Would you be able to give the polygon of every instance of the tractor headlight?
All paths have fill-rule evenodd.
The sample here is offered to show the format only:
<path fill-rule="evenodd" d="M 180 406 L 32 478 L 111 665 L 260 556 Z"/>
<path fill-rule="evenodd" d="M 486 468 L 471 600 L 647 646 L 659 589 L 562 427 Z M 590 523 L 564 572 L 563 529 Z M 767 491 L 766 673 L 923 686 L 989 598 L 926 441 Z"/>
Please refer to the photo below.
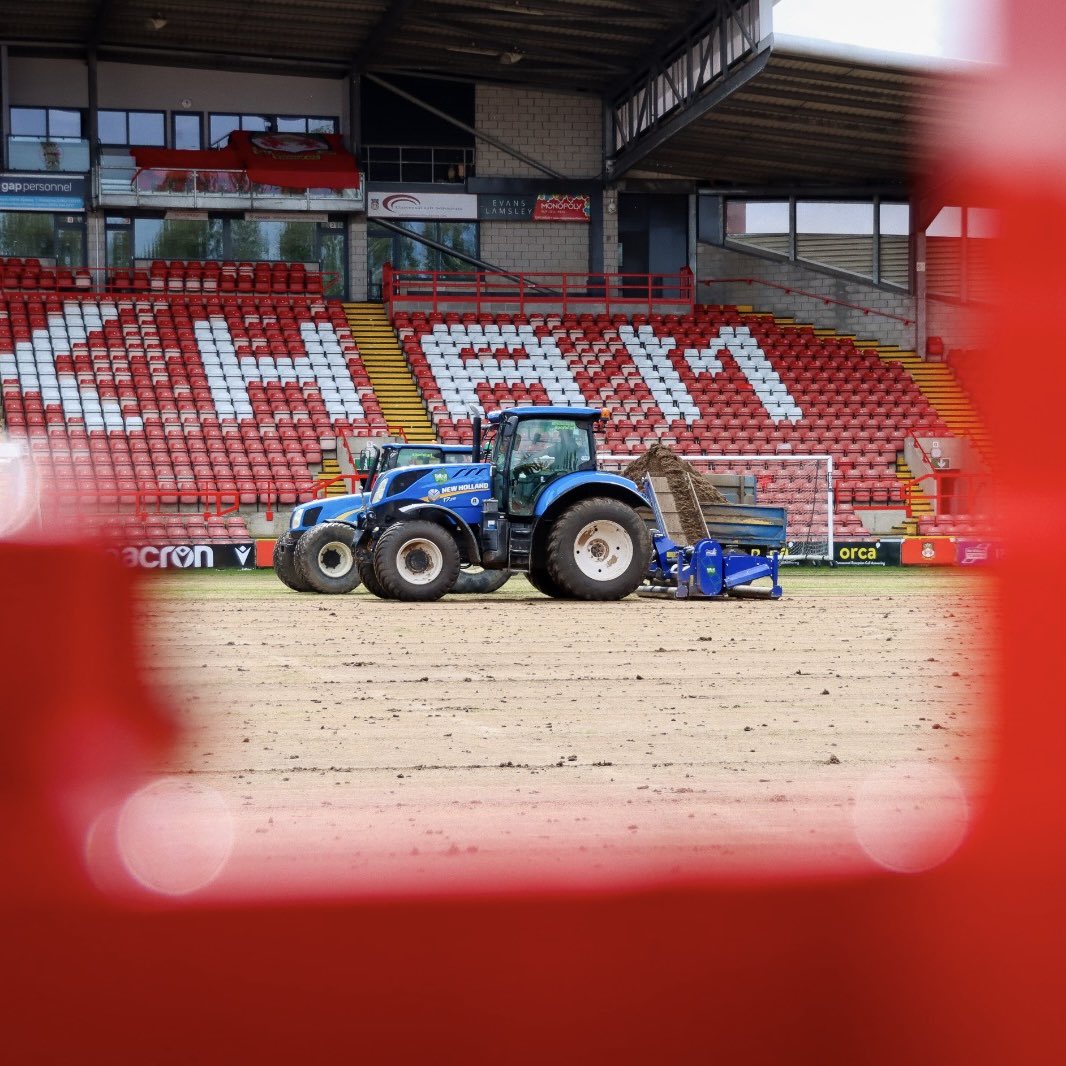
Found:
<path fill-rule="evenodd" d="M 305 509 L 304 507 L 297 507 L 291 514 L 289 526 L 290 528 L 297 528 L 302 525 L 302 522 Z"/>
<path fill-rule="evenodd" d="M 377 504 L 383 499 L 387 492 L 391 479 L 383 477 L 378 479 L 371 497 L 371 505 Z"/>

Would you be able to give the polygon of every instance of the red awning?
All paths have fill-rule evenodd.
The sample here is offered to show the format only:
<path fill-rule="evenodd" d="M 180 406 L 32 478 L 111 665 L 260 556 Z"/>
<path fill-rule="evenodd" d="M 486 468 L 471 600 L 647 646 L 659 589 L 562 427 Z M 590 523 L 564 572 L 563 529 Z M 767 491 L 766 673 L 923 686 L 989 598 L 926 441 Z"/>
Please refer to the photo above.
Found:
<path fill-rule="evenodd" d="M 257 184 L 299 189 L 327 188 L 332 189 L 359 188 L 360 176 L 356 158 L 344 149 L 342 139 L 336 134 L 280 134 L 233 131 L 226 148 L 215 150 L 181 150 L 135 147 L 130 150 L 139 169 L 147 170 L 186 171 L 245 170 L 249 180 Z"/>
<path fill-rule="evenodd" d="M 342 189 L 359 187 L 360 177 L 355 157 L 345 150 L 341 138 L 334 134 L 251 133 L 244 131 L 234 131 L 229 138 L 229 148 L 239 156 L 250 180 L 259 184 L 296 188 L 323 188 Z"/>
<path fill-rule="evenodd" d="M 218 150 L 185 150 L 133 147 L 131 153 L 138 168 L 148 170 L 184 171 L 189 170 L 220 170 L 243 169 L 242 159 L 230 147 Z"/>

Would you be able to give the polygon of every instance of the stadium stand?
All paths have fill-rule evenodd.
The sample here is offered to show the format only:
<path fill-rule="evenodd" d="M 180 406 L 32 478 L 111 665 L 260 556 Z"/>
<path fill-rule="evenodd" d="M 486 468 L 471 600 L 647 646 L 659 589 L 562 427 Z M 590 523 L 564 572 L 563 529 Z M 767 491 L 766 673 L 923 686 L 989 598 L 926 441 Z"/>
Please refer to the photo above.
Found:
<path fill-rule="evenodd" d="M 897 459 L 907 435 L 917 427 L 946 434 L 949 430 L 903 366 L 881 359 L 875 347 L 857 345 L 852 338 L 820 334 L 811 327 L 782 323 L 770 315 L 743 313 L 735 307 L 704 307 L 689 315 L 502 315 L 397 313 L 394 323 L 442 441 L 458 441 L 468 434 L 470 406 L 493 407 L 522 403 L 586 403 L 613 411 L 603 442 L 609 452 L 633 453 L 655 439 L 686 455 L 832 454 L 835 468 L 836 526 L 841 535 L 866 535 L 854 508 L 904 506 L 904 483 L 897 474 Z M 770 497 L 788 496 L 789 476 L 763 482 Z"/>
<path fill-rule="evenodd" d="M 0 373 L 5 421 L 12 436 L 28 438 L 45 489 L 91 510 L 140 512 L 141 518 L 118 515 L 97 523 L 105 535 L 166 544 L 188 538 L 248 539 L 245 523 L 220 517 L 230 509 L 293 505 L 309 498 L 341 435 L 374 436 L 389 431 L 341 303 L 324 299 L 303 264 L 154 262 L 134 283 L 142 292 L 53 292 L 40 289 L 41 269 L 34 261 L 5 260 L 4 278 L 30 278 L 30 288 L 0 295 Z M 794 505 L 825 511 L 795 468 L 728 457 L 832 455 L 834 466 L 834 527 L 838 537 L 867 537 L 863 508 L 907 508 L 909 472 L 900 459 L 904 441 L 915 429 L 948 435 L 949 429 L 902 363 L 882 358 L 874 346 L 732 306 L 703 306 L 690 315 L 535 313 L 524 315 L 397 311 L 392 322 L 438 438 L 446 443 L 469 439 L 471 411 L 524 403 L 591 404 L 613 412 L 601 438 L 606 453 L 631 456 L 656 439 L 686 456 L 725 456 L 716 471 L 757 472 L 760 499 Z M 909 531 L 929 535 L 973 535 L 987 524 L 979 515 L 935 515 L 918 506 Z M 144 512 L 183 508 L 215 509 L 213 522 L 174 515 L 145 525 Z"/>
<path fill-rule="evenodd" d="M 236 505 L 293 504 L 310 496 L 323 449 L 335 449 L 337 433 L 380 433 L 387 429 L 340 305 L 313 296 L 275 295 L 46 296 L 30 292 L 0 296 L 0 372 L 5 420 L 12 437 L 27 437 L 44 488 L 85 508 L 211 506 L 221 511 Z M 243 524 L 233 520 L 206 530 L 212 536 L 248 536 Z M 177 519 L 161 531 L 181 536 Z M 109 528 L 140 530 L 108 522 Z"/>

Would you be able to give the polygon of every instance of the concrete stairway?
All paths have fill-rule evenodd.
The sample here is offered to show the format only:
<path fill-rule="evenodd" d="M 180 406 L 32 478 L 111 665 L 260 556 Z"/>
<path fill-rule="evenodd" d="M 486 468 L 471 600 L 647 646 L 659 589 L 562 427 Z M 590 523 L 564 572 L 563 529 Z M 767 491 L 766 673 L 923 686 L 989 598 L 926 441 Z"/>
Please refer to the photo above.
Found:
<path fill-rule="evenodd" d="M 924 361 L 914 351 L 904 351 L 889 347 L 879 347 L 878 352 L 883 361 L 900 363 L 915 381 L 923 394 L 955 436 L 969 438 L 985 463 L 989 462 L 992 452 L 987 432 L 982 424 L 967 395 L 948 364 Z"/>
<path fill-rule="evenodd" d="M 401 427 L 407 440 L 415 443 L 434 442 L 436 437 L 423 401 L 383 306 L 377 303 L 346 303 L 344 307 L 347 319 L 383 414 L 390 427 Z"/>

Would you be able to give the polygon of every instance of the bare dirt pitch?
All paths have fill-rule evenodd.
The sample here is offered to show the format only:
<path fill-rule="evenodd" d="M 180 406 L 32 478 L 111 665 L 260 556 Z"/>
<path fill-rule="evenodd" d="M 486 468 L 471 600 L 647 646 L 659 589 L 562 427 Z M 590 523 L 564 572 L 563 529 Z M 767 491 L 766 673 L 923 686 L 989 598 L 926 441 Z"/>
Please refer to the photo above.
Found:
<path fill-rule="evenodd" d="M 291 593 L 271 574 L 181 574 L 155 581 L 144 607 L 155 681 L 163 687 L 186 734 L 158 789 L 178 797 L 209 838 L 199 851 L 179 831 L 189 876 L 209 891 L 267 892 L 293 880 L 309 882 L 310 890 L 368 891 L 498 883 L 514 876 L 550 884 L 690 874 L 923 868 L 950 854 L 978 810 L 994 736 L 986 701 L 993 590 L 975 575 L 940 571 L 787 569 L 782 601 L 566 603 L 546 599 L 517 578 L 496 595 L 415 605 L 381 601 L 362 591 L 340 598 Z M 165 837 L 167 815 L 158 804 L 146 815 L 148 830 Z M 148 854 L 136 874 L 149 884 L 158 881 Z"/>

